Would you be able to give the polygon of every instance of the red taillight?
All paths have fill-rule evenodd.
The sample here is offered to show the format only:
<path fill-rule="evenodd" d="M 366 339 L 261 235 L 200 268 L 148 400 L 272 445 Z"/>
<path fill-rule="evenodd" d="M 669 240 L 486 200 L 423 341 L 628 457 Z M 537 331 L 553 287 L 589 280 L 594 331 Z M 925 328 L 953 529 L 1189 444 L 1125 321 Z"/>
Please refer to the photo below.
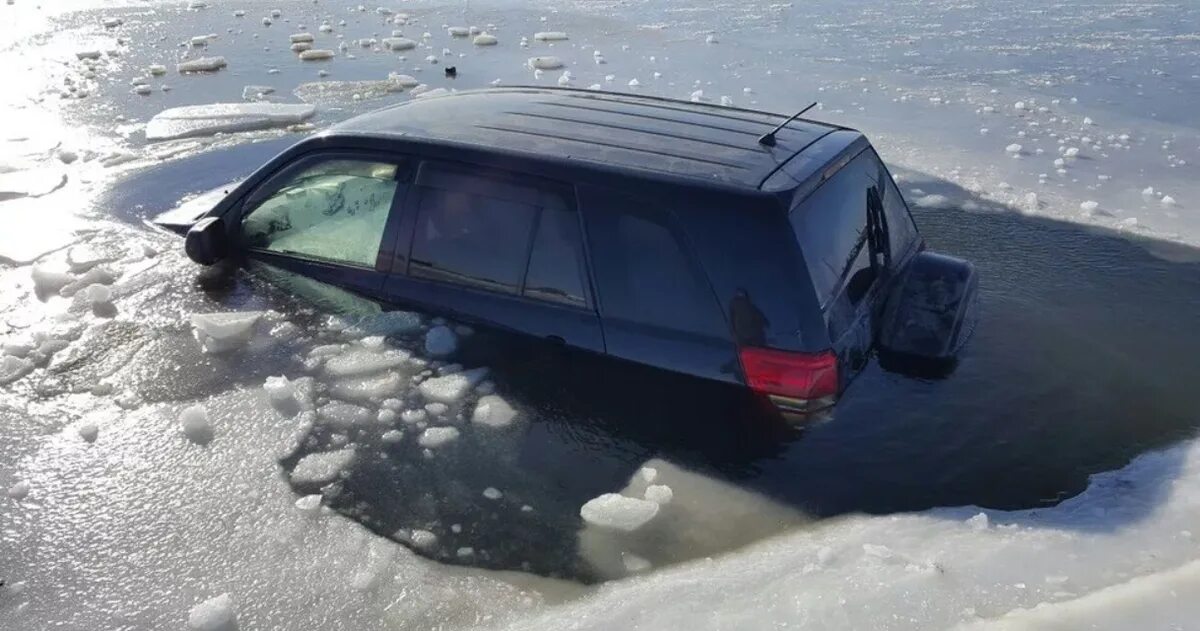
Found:
<path fill-rule="evenodd" d="M 813 400 L 836 396 L 838 391 L 838 377 L 837 356 L 831 351 L 816 353 L 802 353 L 750 347 L 740 349 L 740 357 L 749 388 L 761 393 L 803 400 Z"/>

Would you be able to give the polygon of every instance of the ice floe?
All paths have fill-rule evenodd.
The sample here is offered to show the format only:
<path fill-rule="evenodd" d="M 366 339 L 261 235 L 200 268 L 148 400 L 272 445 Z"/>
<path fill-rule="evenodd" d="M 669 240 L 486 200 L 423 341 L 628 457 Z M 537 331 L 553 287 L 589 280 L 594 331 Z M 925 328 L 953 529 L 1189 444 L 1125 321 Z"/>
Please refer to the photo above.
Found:
<path fill-rule="evenodd" d="M 147 140 L 165 140 L 258 130 L 291 125 L 300 123 L 312 117 L 317 110 L 311 104 L 285 104 L 257 102 L 253 103 L 223 103 L 180 107 L 167 110 L 153 117 L 146 127 Z"/>

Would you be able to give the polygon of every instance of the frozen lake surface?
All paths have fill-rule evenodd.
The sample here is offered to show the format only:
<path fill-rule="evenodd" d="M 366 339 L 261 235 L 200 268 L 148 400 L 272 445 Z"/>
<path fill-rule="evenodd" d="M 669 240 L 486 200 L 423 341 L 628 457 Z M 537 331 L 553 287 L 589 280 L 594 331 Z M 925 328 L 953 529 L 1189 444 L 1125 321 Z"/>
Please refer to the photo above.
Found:
<path fill-rule="evenodd" d="M 1200 587 L 1200 450 L 1194 394 L 1200 349 L 1200 115 L 1200 6 L 1144 3 L 714 2 L 583 1 L 434 3 L 65 1 L 0 5 L 8 27 L 0 45 L 12 74 L 0 102 L 0 346 L 0 627 L 17 629 L 813 628 L 931 629 L 1184 628 L 1200 612 L 1187 596 Z M 389 103 L 498 83 L 597 87 L 786 112 L 819 102 L 812 116 L 866 131 L 892 166 L 931 246 L 975 260 L 983 273 L 985 321 L 956 375 L 940 382 L 903 379 L 871 365 L 839 407 L 837 419 L 796 437 L 746 436 L 700 410 L 685 419 L 654 400 L 678 386 L 597 372 L 544 380 L 525 358 L 471 352 L 484 335 L 418 314 L 386 314 L 344 293 L 264 269 L 223 280 L 200 276 L 175 239 L 141 222 L 239 178 L 304 134 Z M 185 107 L 158 120 L 186 126 L 188 137 L 162 141 L 152 118 Z"/>

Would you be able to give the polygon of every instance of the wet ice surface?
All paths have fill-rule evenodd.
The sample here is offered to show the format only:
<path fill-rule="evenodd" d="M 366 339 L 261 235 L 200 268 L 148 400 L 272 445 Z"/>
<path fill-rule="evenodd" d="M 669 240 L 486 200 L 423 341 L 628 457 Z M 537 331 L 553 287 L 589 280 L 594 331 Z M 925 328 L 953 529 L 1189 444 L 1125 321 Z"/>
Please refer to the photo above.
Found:
<path fill-rule="evenodd" d="M 781 622 L 825 628 L 1025 628 L 1041 619 L 1113 628 L 1145 612 L 1125 603 L 1153 596 L 1159 620 L 1189 620 L 1178 597 L 1195 584 L 1197 453 L 1189 441 L 1084 484 L 1088 473 L 1120 468 L 1137 455 L 1190 436 L 1196 423 L 1188 384 L 1195 383 L 1196 268 L 1144 255 L 1196 260 L 1194 251 L 1153 240 L 1137 246 L 1035 218 L 1045 216 L 1200 244 L 1194 40 L 1195 7 L 1102 3 L 1085 12 L 1070 4 L 1000 12 L 949 4 L 590 3 L 545 5 L 404 3 L 389 13 L 326 1 L 230 4 L 115 3 L 54 22 L 17 0 L 13 33 L 48 32 L 44 38 L 4 42 L 13 67 L 31 68 L 0 101 L 13 124 L 0 129 L 0 211 L 13 229 L 0 231 L 0 517 L 0 620 L 18 628 L 175 628 L 237 621 L 238 628 L 409 628 L 481 626 L 614 628 L 759 627 Z M 197 138 L 148 143 L 149 120 L 170 108 L 248 101 L 315 108 L 315 127 L 433 90 L 481 87 L 497 82 L 603 87 L 787 112 L 820 100 L 815 116 L 866 130 L 894 166 L 934 248 L 967 255 L 982 265 L 989 318 L 955 379 L 937 384 L 901 380 L 872 366 L 847 398 L 838 421 L 763 451 L 685 443 L 675 431 L 639 433 L 531 395 L 498 366 L 473 364 L 455 355 L 463 340 L 418 314 L 361 317 L 363 306 L 345 296 L 305 285 L 314 302 L 294 301 L 253 276 L 201 290 L 175 239 L 128 224 L 243 176 L 307 128 L 227 135 L 237 128 L 197 127 Z M 335 58 L 306 62 L 290 49 L 298 32 Z M 972 504 L 1024 510 L 942 509 L 901 516 L 852 516 Z M 221 56 L 227 66 L 181 75 L 178 64 Z M 595 581 L 631 577 L 593 590 L 534 575 Z M 496 45 L 481 45 L 471 26 L 495 36 Z M 64 608 L 63 592 L 90 596 Z M 544 606 L 587 593 L 564 608 Z"/>

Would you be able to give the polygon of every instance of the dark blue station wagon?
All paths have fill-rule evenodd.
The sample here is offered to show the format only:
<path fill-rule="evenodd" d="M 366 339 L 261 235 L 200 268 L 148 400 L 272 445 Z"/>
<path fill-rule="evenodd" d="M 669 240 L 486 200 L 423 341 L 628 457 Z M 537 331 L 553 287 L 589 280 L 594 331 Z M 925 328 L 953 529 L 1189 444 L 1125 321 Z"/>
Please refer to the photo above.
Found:
<path fill-rule="evenodd" d="M 748 387 L 789 420 L 804 419 L 831 406 L 874 351 L 899 359 L 893 365 L 948 365 L 968 338 L 976 320 L 977 277 L 972 264 L 928 251 L 888 170 L 861 132 L 772 113 L 634 95 L 580 90 L 518 87 L 475 91 L 415 100 L 358 117 L 297 143 L 253 174 L 205 215 L 163 225 L 186 234 L 189 257 L 207 266 L 225 258 L 256 259 L 381 301 L 690 376 Z"/>

